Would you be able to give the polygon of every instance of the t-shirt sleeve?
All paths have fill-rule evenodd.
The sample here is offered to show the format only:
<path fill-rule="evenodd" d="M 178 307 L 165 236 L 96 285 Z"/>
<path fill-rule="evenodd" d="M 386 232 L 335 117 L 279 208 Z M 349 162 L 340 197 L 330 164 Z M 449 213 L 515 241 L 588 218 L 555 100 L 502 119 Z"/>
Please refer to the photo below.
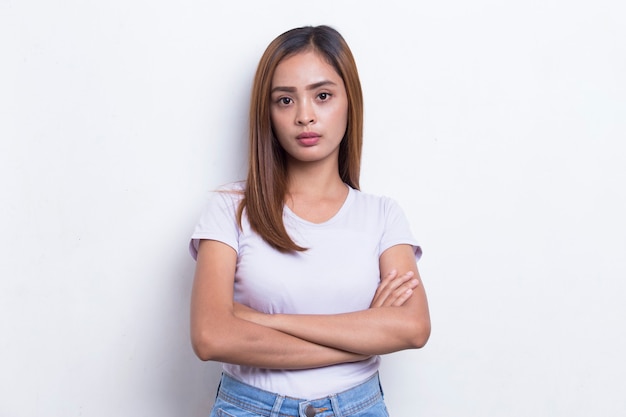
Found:
<path fill-rule="evenodd" d="M 197 224 L 196 225 L 189 244 L 189 250 L 192 257 L 196 260 L 198 251 L 200 240 L 206 239 L 219 241 L 228 245 L 238 252 L 239 228 L 237 220 L 237 210 L 241 195 L 235 191 L 218 191 L 211 194 Z"/>
<path fill-rule="evenodd" d="M 420 259 L 422 254 L 422 250 L 418 242 L 413 235 L 408 221 L 401 207 L 392 199 L 386 198 L 384 207 L 385 223 L 385 227 L 380 245 L 380 255 L 387 249 L 395 245 L 402 244 L 408 244 L 412 246 L 416 260 Z"/>

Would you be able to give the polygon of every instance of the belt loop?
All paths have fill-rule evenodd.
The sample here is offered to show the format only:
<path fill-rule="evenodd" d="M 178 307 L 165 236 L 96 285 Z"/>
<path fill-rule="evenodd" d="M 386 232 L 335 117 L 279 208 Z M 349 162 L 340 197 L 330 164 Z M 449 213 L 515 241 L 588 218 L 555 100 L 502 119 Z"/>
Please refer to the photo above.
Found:
<path fill-rule="evenodd" d="M 270 413 L 270 417 L 278 417 L 280 412 L 281 407 L 285 397 L 280 395 L 276 395 L 276 398 L 272 409 Z"/>
<path fill-rule="evenodd" d="M 329 396 L 334 415 L 334 417 L 343 417 L 343 415 L 339 404 L 338 399 L 336 394 L 333 394 Z"/>

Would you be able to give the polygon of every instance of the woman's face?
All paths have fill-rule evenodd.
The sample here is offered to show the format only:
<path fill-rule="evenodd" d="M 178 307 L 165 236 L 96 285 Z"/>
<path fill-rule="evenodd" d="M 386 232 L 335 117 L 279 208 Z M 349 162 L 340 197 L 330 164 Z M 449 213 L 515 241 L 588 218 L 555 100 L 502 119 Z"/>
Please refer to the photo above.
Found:
<path fill-rule="evenodd" d="M 277 67 L 272 80 L 271 93 L 271 120 L 274 132 L 280 144 L 289 157 L 290 163 L 308 163 L 326 161 L 337 163 L 340 143 L 346 131 L 348 115 L 348 101 L 344 82 L 337 72 L 317 52 L 309 51 L 296 54 L 283 60 Z"/>

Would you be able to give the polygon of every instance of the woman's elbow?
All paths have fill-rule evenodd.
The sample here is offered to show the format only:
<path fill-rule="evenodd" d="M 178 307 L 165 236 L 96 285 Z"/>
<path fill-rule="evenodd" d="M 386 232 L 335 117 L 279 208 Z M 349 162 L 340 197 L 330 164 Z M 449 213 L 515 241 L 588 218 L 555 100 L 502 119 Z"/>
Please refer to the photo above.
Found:
<path fill-rule="evenodd" d="M 192 333 L 191 338 L 191 342 L 193 350 L 196 355 L 200 360 L 204 361 L 215 360 L 219 355 L 219 346 L 215 342 L 216 338 L 207 332 L 205 331 L 200 331 Z"/>
<path fill-rule="evenodd" d="M 414 349 L 418 349 L 425 346 L 430 336 L 431 328 L 430 319 L 425 320 L 417 320 L 412 323 L 411 330 L 410 332 L 411 336 L 409 340 L 410 347 Z"/>
<path fill-rule="evenodd" d="M 200 360 L 205 361 L 211 360 L 211 349 L 201 336 L 192 335 L 191 342 L 193 350 L 196 355 Z"/>

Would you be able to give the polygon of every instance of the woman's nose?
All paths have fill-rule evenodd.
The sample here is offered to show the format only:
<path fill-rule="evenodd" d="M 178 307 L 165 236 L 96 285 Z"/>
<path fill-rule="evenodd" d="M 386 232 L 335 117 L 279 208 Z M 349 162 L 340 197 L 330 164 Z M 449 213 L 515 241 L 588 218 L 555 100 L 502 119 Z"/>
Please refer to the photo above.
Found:
<path fill-rule="evenodd" d="M 316 120 L 314 112 L 311 106 L 305 104 L 299 106 L 298 111 L 296 117 L 296 124 L 301 126 L 305 126 L 310 124 L 315 123 Z"/>

